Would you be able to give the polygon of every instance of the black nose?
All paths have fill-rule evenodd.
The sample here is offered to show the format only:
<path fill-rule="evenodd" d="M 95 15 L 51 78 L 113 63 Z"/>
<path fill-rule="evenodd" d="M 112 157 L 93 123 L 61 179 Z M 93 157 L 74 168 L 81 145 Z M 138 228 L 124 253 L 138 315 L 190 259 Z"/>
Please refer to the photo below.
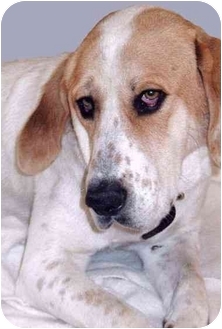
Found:
<path fill-rule="evenodd" d="M 118 181 L 105 181 L 103 180 L 96 184 L 89 186 L 86 197 L 86 205 L 94 210 L 98 215 L 111 216 L 117 215 L 124 206 L 126 201 L 127 193 L 126 191 Z"/>

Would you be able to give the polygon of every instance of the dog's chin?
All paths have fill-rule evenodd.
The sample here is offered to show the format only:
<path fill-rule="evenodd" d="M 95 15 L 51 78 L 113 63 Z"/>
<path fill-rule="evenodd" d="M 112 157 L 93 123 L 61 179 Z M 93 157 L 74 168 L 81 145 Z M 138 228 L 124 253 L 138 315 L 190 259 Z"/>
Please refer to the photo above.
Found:
<path fill-rule="evenodd" d="M 153 229 L 149 230 L 148 231 L 146 227 L 139 227 L 133 222 L 128 218 L 122 215 L 123 216 L 97 216 L 96 223 L 97 227 L 101 230 L 106 230 L 110 228 L 115 222 L 123 227 L 134 231 L 143 233 L 141 237 L 145 240 L 148 239 L 161 232 L 165 230 L 174 220 L 176 216 L 176 210 L 175 206 L 172 206 L 166 216 L 160 219 L 158 223 Z M 146 233 L 143 232 L 146 231 Z"/>

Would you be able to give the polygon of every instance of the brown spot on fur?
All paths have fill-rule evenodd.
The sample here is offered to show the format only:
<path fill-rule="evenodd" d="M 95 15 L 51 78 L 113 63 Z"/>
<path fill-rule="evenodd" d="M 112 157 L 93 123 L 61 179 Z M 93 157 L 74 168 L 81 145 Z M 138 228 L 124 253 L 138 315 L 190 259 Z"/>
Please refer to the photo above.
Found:
<path fill-rule="evenodd" d="M 57 280 L 60 278 L 56 277 L 51 281 L 50 281 L 47 287 L 47 288 L 52 289 L 53 288 L 55 283 L 59 281 Z"/>
<path fill-rule="evenodd" d="M 48 228 L 48 224 L 44 223 L 42 225 L 41 223 L 41 228 L 42 228 L 46 230 Z"/>
<path fill-rule="evenodd" d="M 59 295 L 64 296 L 66 292 L 66 290 L 65 289 L 61 289 L 59 292 Z"/>
<path fill-rule="evenodd" d="M 127 165 L 130 165 L 131 164 L 131 160 L 129 156 L 126 156 L 125 158 Z"/>
<path fill-rule="evenodd" d="M 191 304 L 192 306 L 192 301 L 188 298 L 186 300 L 186 304 L 190 306 Z"/>
<path fill-rule="evenodd" d="M 90 289 L 92 290 L 88 290 L 83 293 L 77 295 L 78 300 L 80 301 L 84 301 L 88 304 L 90 304 L 96 306 L 103 305 L 105 311 L 105 309 L 109 307 L 110 308 L 112 309 L 112 307 L 110 304 L 112 301 L 112 299 L 108 296 L 102 291 L 95 289 Z M 106 310 L 107 313 L 109 311 L 107 310 Z"/>
<path fill-rule="evenodd" d="M 46 270 L 49 271 L 59 266 L 60 262 L 61 261 L 54 261 L 50 263 L 46 266 Z"/>
<path fill-rule="evenodd" d="M 143 179 L 141 182 L 141 186 L 144 188 L 151 185 L 151 183 L 150 179 Z"/>
<path fill-rule="evenodd" d="M 62 282 L 62 284 L 66 284 L 72 280 L 70 279 L 72 278 L 69 277 L 65 278 Z"/>
<path fill-rule="evenodd" d="M 108 151 L 114 151 L 115 149 L 115 145 L 111 142 L 109 142 L 107 146 Z"/>
<path fill-rule="evenodd" d="M 41 291 L 44 285 L 45 281 L 45 279 L 43 278 L 39 278 L 37 282 L 37 286 L 36 284 L 38 290 Z"/>
<path fill-rule="evenodd" d="M 112 158 L 114 155 L 115 149 L 115 145 L 111 142 L 109 142 L 107 147 L 108 153 L 108 158 Z"/>
<path fill-rule="evenodd" d="M 121 163 L 122 159 L 122 157 L 120 153 L 117 153 L 114 158 L 113 160 L 116 165 L 117 163 L 117 165 Z"/>
<path fill-rule="evenodd" d="M 117 127 L 119 125 L 119 121 L 118 118 L 115 118 L 114 121 L 114 127 Z"/>
<path fill-rule="evenodd" d="M 72 301 L 76 299 L 76 295 L 72 294 L 74 295 L 71 295 L 71 299 Z M 79 300 L 81 300 L 80 298 Z M 78 297 L 77 298 L 78 300 Z"/>
<path fill-rule="evenodd" d="M 123 178 L 127 180 L 129 180 L 133 179 L 133 172 L 130 170 L 126 170 L 124 174 L 123 173 Z"/>
<path fill-rule="evenodd" d="M 102 155 L 102 151 L 100 149 L 97 153 L 96 157 L 99 159 L 100 159 Z"/>
<path fill-rule="evenodd" d="M 55 306 L 53 302 L 50 302 L 50 307 L 53 308 L 55 307 L 53 306 Z"/>
<path fill-rule="evenodd" d="M 135 177 L 135 181 L 138 182 L 139 182 L 140 178 L 140 174 L 138 173 L 136 173 Z"/>

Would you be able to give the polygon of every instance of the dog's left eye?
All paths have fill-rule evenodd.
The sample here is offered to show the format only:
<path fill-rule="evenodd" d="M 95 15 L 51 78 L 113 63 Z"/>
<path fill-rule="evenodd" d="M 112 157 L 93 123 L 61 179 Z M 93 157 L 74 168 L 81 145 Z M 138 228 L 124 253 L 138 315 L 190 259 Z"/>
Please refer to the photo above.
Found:
<path fill-rule="evenodd" d="M 93 98 L 90 96 L 86 96 L 88 97 L 83 97 L 77 100 L 76 102 L 79 108 L 81 114 L 84 119 L 88 119 L 92 120 L 94 117 L 94 110 L 95 108 Z"/>
<path fill-rule="evenodd" d="M 137 96 L 134 101 L 134 107 L 137 111 L 138 115 L 151 114 L 156 111 L 160 108 L 166 96 L 166 95 L 162 90 L 150 89 L 149 89 L 144 91 Z"/>

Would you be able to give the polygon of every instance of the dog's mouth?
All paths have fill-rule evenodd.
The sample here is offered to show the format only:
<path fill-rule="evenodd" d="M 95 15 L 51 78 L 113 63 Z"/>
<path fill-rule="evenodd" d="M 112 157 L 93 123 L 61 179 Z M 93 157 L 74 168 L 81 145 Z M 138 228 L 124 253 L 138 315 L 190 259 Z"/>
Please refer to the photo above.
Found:
<path fill-rule="evenodd" d="M 170 210 L 168 214 L 160 221 L 159 225 L 149 232 L 142 235 L 142 239 L 146 240 L 152 237 L 166 229 L 174 220 L 176 216 L 176 209 L 174 205 L 173 205 Z M 122 217 L 116 218 L 113 216 L 108 217 L 106 216 L 99 216 L 98 221 L 98 225 L 100 229 L 105 230 L 109 229 L 112 225 L 115 222 L 119 223 L 122 226 L 127 227 L 133 229 L 130 222 L 127 221 L 126 218 Z"/>
<path fill-rule="evenodd" d="M 160 221 L 159 225 L 152 230 L 147 233 L 146 233 L 142 235 L 142 239 L 146 240 L 152 237 L 166 229 L 174 220 L 176 216 L 176 210 L 175 206 L 172 206 L 169 213 Z"/>

